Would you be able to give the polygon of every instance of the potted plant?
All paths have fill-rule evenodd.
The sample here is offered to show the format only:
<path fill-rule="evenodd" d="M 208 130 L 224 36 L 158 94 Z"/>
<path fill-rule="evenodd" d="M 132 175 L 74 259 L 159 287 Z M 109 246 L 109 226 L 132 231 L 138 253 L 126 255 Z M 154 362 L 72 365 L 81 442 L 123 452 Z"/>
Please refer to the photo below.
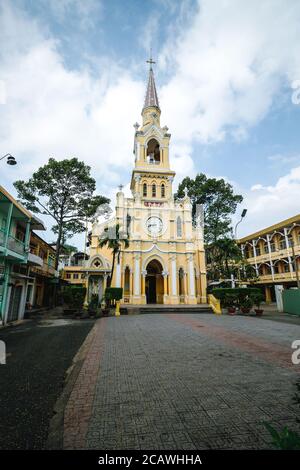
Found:
<path fill-rule="evenodd" d="M 229 293 L 225 295 L 225 306 L 227 307 L 227 311 L 228 315 L 234 315 L 236 312 L 236 297 L 233 293 L 231 294 Z"/>
<path fill-rule="evenodd" d="M 260 308 L 262 301 L 263 303 L 264 297 L 263 295 L 260 291 L 259 293 L 255 293 L 252 297 L 254 304 L 257 308 L 254 309 L 256 316 L 262 316 L 264 310 Z"/>
<path fill-rule="evenodd" d="M 246 314 L 250 312 L 250 311 L 253 306 L 253 301 L 251 297 L 250 296 L 243 298 L 240 305 L 240 309 L 243 314 Z"/>

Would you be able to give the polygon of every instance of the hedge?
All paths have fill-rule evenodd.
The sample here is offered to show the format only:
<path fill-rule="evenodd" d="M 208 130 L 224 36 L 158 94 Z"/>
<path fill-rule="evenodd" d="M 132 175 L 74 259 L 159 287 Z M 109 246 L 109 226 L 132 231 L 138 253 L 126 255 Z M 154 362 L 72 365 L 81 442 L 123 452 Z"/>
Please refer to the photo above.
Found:
<path fill-rule="evenodd" d="M 81 286 L 69 286 L 71 285 L 63 287 L 63 292 L 62 292 L 64 303 L 68 304 L 70 308 L 81 309 L 83 305 L 86 293 L 86 288 Z"/>
<path fill-rule="evenodd" d="M 261 294 L 261 289 L 257 288 L 216 288 L 212 290 L 212 294 L 218 299 L 221 301 L 221 306 L 224 307 L 226 302 L 225 301 L 226 297 L 230 296 L 231 298 L 235 297 L 238 304 L 241 304 L 246 298 L 257 296 Z"/>

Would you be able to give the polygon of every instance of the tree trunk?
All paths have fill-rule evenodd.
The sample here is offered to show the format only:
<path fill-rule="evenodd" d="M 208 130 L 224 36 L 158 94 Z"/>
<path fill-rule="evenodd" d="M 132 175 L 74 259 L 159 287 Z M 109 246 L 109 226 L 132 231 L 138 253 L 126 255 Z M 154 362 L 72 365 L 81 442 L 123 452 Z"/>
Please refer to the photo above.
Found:
<path fill-rule="evenodd" d="M 56 243 L 55 263 L 55 270 L 58 270 L 59 258 L 61 245 L 62 231 L 62 222 L 61 224 L 60 222 L 58 235 Z M 53 292 L 52 307 L 56 307 L 57 303 L 57 285 L 55 282 Z"/>
<path fill-rule="evenodd" d="M 115 258 L 116 254 L 114 250 L 113 253 L 113 257 L 112 264 L 111 275 L 108 283 L 108 287 L 110 287 L 112 282 L 114 270 L 115 262 Z"/>

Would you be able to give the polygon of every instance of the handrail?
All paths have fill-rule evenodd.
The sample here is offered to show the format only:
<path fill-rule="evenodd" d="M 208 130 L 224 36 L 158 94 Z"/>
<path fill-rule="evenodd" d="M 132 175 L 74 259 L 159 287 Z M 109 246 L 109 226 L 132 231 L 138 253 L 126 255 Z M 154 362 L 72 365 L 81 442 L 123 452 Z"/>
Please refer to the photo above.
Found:
<path fill-rule="evenodd" d="M 220 305 L 220 300 L 215 297 L 211 294 L 208 295 L 208 299 L 209 305 L 210 305 L 212 309 L 215 314 L 220 315 L 222 314 L 221 303 Z"/>

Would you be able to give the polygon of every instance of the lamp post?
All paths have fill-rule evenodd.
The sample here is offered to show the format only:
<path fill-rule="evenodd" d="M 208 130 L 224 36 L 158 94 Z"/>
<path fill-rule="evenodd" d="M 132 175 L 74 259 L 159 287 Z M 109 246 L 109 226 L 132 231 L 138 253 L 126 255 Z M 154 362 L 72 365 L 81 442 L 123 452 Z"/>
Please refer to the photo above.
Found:
<path fill-rule="evenodd" d="M 248 209 L 243 209 L 241 216 L 241 218 L 237 223 L 235 226 L 235 239 L 237 239 L 237 229 L 238 225 L 242 222 L 243 218 L 246 216 L 247 210 Z"/>
<path fill-rule="evenodd" d="M 17 163 L 17 162 L 13 156 L 11 154 L 7 153 L 7 154 L 0 158 L 0 160 L 2 160 L 6 158 L 7 158 L 7 164 L 10 165 L 16 165 Z"/>

